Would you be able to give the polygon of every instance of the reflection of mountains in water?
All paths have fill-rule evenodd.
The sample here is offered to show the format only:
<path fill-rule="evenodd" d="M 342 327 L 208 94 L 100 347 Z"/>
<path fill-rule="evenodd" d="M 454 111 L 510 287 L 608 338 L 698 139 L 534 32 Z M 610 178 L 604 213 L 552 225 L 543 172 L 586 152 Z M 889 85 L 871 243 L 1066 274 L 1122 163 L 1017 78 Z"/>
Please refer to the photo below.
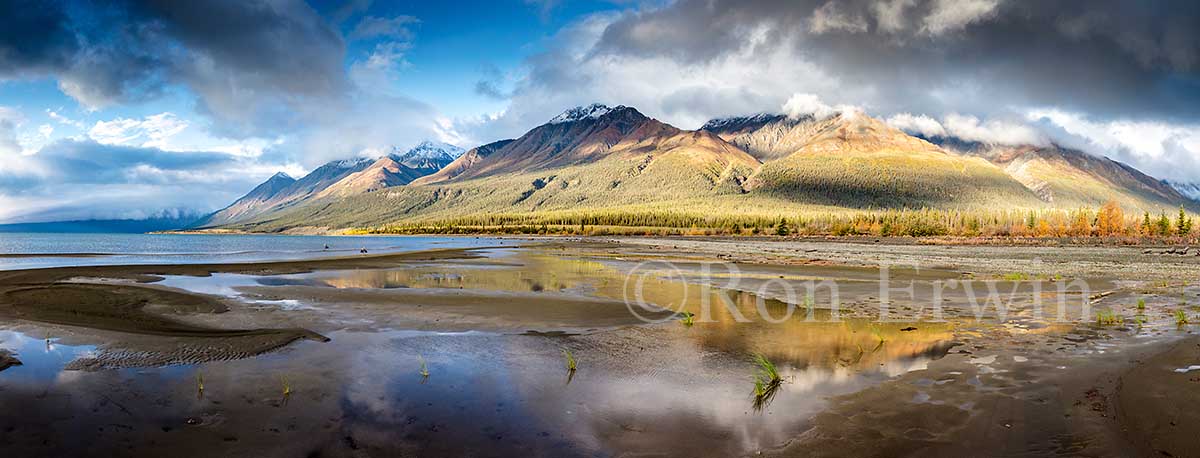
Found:
<path fill-rule="evenodd" d="M 870 368 L 899 373 L 914 365 L 944 356 L 952 345 L 952 326 L 947 323 L 877 323 L 863 319 L 843 319 L 833 322 L 829 309 L 813 308 L 811 320 L 806 309 L 774 299 L 762 298 L 750 292 L 722 290 L 651 275 L 643 278 L 642 294 L 646 302 L 664 307 L 683 305 L 683 309 L 696 314 L 696 325 L 691 328 L 687 337 L 710 350 L 745 354 L 762 353 L 773 361 L 795 367 L 852 368 Z M 430 288 L 463 289 L 509 293 L 554 293 L 589 296 L 625 301 L 626 273 L 605 263 L 584 259 L 527 253 L 517 254 L 514 266 L 444 265 L 387 270 L 366 270 L 327 272 L 298 277 L 261 278 L 259 283 L 269 286 L 298 285 L 343 288 L 385 289 L 390 288 Z M 770 320 L 764 319 L 759 310 L 760 300 Z M 707 315 L 698 306 L 706 301 L 710 306 Z M 792 310 L 790 318 L 776 322 L 788 314 L 789 306 Z"/>

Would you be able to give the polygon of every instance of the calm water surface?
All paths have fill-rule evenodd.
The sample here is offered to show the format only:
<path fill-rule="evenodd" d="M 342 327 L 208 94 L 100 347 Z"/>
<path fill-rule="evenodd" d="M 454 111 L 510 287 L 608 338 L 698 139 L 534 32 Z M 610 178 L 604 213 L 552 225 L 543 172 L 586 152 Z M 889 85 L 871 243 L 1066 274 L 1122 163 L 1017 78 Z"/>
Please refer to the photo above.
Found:
<path fill-rule="evenodd" d="M 471 237 L 373 236 L 207 235 L 181 234 L 59 234 L 37 233 L 0 233 L 0 270 L 64 266 L 157 263 L 165 264 L 243 262 L 299 259 L 354 254 L 364 247 L 373 253 L 397 252 L 429 249 L 513 245 L 513 241 Z M 61 256 L 35 256 L 39 254 L 55 254 Z M 23 255 L 15 257 L 3 255 Z M 60 255 L 80 255 L 66 257 Z"/>

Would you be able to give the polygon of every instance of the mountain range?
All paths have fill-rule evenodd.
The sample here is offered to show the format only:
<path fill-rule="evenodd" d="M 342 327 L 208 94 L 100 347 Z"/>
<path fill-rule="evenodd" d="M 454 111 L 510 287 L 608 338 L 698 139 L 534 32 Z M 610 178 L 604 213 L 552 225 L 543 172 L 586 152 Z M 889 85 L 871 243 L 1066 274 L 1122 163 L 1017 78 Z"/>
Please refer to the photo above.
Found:
<path fill-rule="evenodd" d="M 298 180 L 279 172 L 225 208 L 206 216 L 193 226 L 202 228 L 221 226 L 284 210 L 296 205 L 326 198 L 334 198 L 407 184 L 417 178 L 437 172 L 463 154 L 463 149 L 449 144 L 426 141 L 405 152 L 393 152 L 383 157 L 373 159 L 364 157 L 328 162 Z"/>
<path fill-rule="evenodd" d="M 297 181 L 278 173 L 226 208 L 207 216 L 196 228 L 222 227 L 253 231 L 313 230 L 326 231 L 411 222 L 432 222 L 511 215 L 628 214 L 655 212 L 763 216 L 800 212 L 832 212 L 882 208 L 997 209 L 1094 208 L 1114 199 L 1129 211 L 1166 211 L 1184 205 L 1196 210 L 1197 204 L 1174 187 L 1117 161 L 1054 145 L 999 146 L 948 138 L 922 138 L 908 134 L 862 112 L 845 112 L 822 119 L 769 114 L 711 120 L 698 130 L 684 130 L 646 116 L 633 107 L 595 104 L 568 110 L 515 139 L 498 141 L 464 151 L 452 145 L 425 142 L 411 149 L 378 158 L 360 158 L 327 163 Z"/>

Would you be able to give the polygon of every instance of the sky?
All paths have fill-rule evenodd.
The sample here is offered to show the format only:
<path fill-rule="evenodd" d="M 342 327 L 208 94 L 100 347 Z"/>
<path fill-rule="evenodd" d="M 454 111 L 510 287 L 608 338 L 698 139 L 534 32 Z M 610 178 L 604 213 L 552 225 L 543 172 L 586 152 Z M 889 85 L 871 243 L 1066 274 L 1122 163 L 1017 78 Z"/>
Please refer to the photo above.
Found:
<path fill-rule="evenodd" d="M 279 170 L 297 177 L 327 161 L 357 156 L 376 156 L 429 139 L 469 147 L 517 136 L 573 106 L 596 102 L 627 105 L 681 128 L 695 129 L 711 118 L 767 112 L 828 115 L 858 109 L 913 134 L 953 136 L 993 144 L 1057 144 L 1120 160 L 1156 177 L 1179 182 L 1200 182 L 1200 2 L 1190 0 L 1055 2 L 1004 0 L 652 0 L 642 1 L 500 0 L 475 2 L 244 0 L 117 0 L 112 2 L 0 0 L 0 222 L 142 217 L 179 212 L 205 212 L 221 208 Z"/>

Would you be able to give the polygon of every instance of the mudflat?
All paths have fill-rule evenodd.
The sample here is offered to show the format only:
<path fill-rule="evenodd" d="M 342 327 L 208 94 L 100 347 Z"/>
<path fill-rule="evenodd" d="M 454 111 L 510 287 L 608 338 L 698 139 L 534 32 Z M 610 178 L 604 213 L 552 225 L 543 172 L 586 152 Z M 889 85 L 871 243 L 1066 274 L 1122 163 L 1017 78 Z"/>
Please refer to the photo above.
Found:
<path fill-rule="evenodd" d="M 1178 277 L 1197 268 L 1194 258 L 1144 252 L 1143 248 L 937 247 L 903 244 L 727 239 L 620 239 L 542 239 L 516 247 L 461 249 L 260 263 L 76 267 L 0 272 L 0 362 L 21 359 L 0 376 L 0 432 L 0 448 L 17 456 L 51 456 L 84 452 L 125 455 L 248 456 L 609 456 L 966 456 L 1193 456 L 1196 430 L 1200 355 L 1193 325 L 1176 317 L 1196 316 L 1199 290 Z M 783 380 L 768 398 L 754 393 L 755 355 L 773 362 Z M 1090 290 L 1067 292 L 1061 316 L 1041 309 L 1056 302 L 1054 283 L 1087 284 Z M 893 289 L 882 321 L 880 275 L 886 263 Z M 996 290 L 1008 304 L 1004 310 L 972 299 Z"/>

